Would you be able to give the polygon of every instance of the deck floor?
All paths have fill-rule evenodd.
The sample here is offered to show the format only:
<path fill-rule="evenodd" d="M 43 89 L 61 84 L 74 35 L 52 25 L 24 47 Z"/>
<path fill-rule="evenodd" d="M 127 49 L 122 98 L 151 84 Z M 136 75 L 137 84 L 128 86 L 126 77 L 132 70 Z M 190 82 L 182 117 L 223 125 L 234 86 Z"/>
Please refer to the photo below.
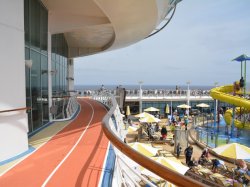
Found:
<path fill-rule="evenodd" d="M 7 164 L 0 166 L 0 186 L 6 186 L 10 187 L 23 186 L 27 187 L 32 186 L 68 186 L 98 186 L 101 175 L 104 169 L 103 166 L 109 143 L 101 128 L 101 122 L 104 116 L 107 112 L 105 108 L 100 104 L 90 99 L 79 99 L 79 104 L 82 106 L 80 112 L 74 120 L 66 122 L 58 122 L 54 123 L 31 138 L 29 139 L 29 145 L 36 149 L 31 154 Z"/>

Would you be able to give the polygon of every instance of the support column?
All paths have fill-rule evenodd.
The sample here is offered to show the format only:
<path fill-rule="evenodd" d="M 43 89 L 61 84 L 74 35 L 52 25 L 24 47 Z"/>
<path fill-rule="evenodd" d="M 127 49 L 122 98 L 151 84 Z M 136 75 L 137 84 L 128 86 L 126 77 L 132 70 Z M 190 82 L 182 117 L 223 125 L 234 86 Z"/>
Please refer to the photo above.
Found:
<path fill-rule="evenodd" d="M 50 32 L 48 32 L 48 97 L 49 113 L 49 121 L 52 121 L 53 117 L 52 116 L 51 110 L 50 110 L 52 106 L 52 69 L 51 54 L 52 53 L 51 50 L 51 44 L 52 46 L 51 37 L 52 37 Z"/>
<path fill-rule="evenodd" d="M 142 113 L 142 88 L 141 87 L 143 82 L 141 81 L 139 81 L 139 87 L 140 85 L 139 90 L 139 113 Z"/>
<path fill-rule="evenodd" d="M 14 110 L 26 107 L 25 65 L 25 58 L 24 51 L 25 47 L 24 30 L 24 5 L 23 1 L 1 1 L 0 22 L 0 61 L 1 65 L 0 72 L 0 83 L 1 87 L 0 96 L 0 117 L 0 162 L 9 159 L 28 150 L 28 118 L 26 110 L 22 110 L 13 112 L 6 112 L 6 110 Z"/>
<path fill-rule="evenodd" d="M 67 68 L 67 81 L 68 91 L 73 91 L 74 89 L 74 60 L 72 59 L 68 59 Z M 70 95 L 74 94 L 72 93 L 74 92 L 70 92 Z"/>

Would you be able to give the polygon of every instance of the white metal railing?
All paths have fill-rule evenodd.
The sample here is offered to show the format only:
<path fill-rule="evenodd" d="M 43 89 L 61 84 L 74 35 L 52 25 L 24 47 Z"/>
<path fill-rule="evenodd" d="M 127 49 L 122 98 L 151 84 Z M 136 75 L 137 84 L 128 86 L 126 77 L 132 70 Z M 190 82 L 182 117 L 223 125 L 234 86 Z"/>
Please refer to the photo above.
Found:
<path fill-rule="evenodd" d="M 115 171 L 114 178 L 115 182 L 113 182 L 113 186 L 123 186 L 121 185 L 122 183 L 125 187 L 128 186 L 140 186 L 139 182 L 142 181 L 149 185 L 149 186 L 156 187 L 154 184 L 140 174 L 137 169 L 139 167 L 134 167 L 127 164 L 127 163 L 130 159 L 116 148 L 114 146 L 114 152 L 116 156 L 116 159 L 114 171 Z M 110 110 L 103 120 L 104 121 L 109 124 L 110 129 L 112 130 L 121 141 L 125 141 L 124 140 L 126 133 L 127 132 L 120 127 L 126 126 L 123 122 L 123 118 L 118 105 L 116 101 L 115 97 L 106 92 L 102 96 L 100 95 L 96 95 L 92 97 L 93 99 L 103 103 L 103 104 L 107 105 L 110 109 Z"/>
<path fill-rule="evenodd" d="M 170 98 L 177 97 L 186 97 L 187 95 L 187 91 L 189 90 L 176 90 L 158 89 L 143 89 L 142 92 L 142 97 L 172 97 Z M 194 89 L 190 89 L 190 97 L 198 98 L 203 97 L 209 97 L 211 98 L 210 94 L 210 90 Z M 86 91 L 82 91 L 83 96 L 97 96 L 97 95 L 101 96 L 103 93 L 102 91 L 98 90 L 84 90 Z M 127 89 L 126 92 L 126 97 L 139 97 L 139 90 L 137 89 Z M 114 94 L 115 96 L 116 90 L 109 89 L 111 90 L 106 90 L 104 91 L 110 94 Z"/>
<path fill-rule="evenodd" d="M 113 186 L 141 186 L 139 182 L 155 187 L 156 185 L 149 181 L 149 180 L 142 176 L 140 170 L 137 168 L 142 166 L 161 178 L 165 180 L 165 185 L 167 186 L 169 180 L 173 183 L 178 186 L 195 186 L 200 187 L 205 185 L 203 184 L 173 171 L 160 164 L 141 154 L 135 151 L 127 145 L 123 143 L 124 141 L 125 133 L 122 127 L 124 127 L 123 118 L 118 105 L 114 96 L 112 96 L 106 92 L 103 96 L 98 95 L 93 97 L 93 99 L 97 100 L 111 108 L 106 115 L 103 120 L 103 129 L 105 134 L 114 145 L 114 152 L 116 156 L 115 170 L 113 180 Z M 126 163 L 132 160 L 138 165 L 135 167 Z"/>
<path fill-rule="evenodd" d="M 79 105 L 77 101 L 77 98 L 78 94 L 75 94 L 75 95 L 63 97 L 57 98 L 53 100 L 53 105 L 54 109 L 53 114 L 53 121 L 57 121 L 68 120 L 72 118 L 72 117 L 77 111 L 79 107 Z"/>

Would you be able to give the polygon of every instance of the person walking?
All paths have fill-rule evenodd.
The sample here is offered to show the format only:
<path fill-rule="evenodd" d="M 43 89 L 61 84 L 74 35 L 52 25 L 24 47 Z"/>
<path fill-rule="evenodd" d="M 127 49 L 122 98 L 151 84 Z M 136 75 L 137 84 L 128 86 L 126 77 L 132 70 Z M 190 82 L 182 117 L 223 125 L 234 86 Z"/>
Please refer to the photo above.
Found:
<path fill-rule="evenodd" d="M 191 160 L 191 159 L 193 152 L 193 147 L 194 146 L 190 145 L 185 149 L 184 153 L 186 158 L 186 164 L 188 165 Z"/>
<path fill-rule="evenodd" d="M 178 143 L 176 149 L 177 154 L 177 158 L 179 158 L 181 151 L 182 147 L 181 149 L 180 143 Z"/>
<path fill-rule="evenodd" d="M 167 131 L 166 126 L 163 126 L 161 130 L 161 137 L 162 135 L 161 139 L 164 140 L 167 138 Z"/>
<path fill-rule="evenodd" d="M 187 128 L 189 121 L 187 116 L 184 117 L 185 130 L 187 130 Z"/>

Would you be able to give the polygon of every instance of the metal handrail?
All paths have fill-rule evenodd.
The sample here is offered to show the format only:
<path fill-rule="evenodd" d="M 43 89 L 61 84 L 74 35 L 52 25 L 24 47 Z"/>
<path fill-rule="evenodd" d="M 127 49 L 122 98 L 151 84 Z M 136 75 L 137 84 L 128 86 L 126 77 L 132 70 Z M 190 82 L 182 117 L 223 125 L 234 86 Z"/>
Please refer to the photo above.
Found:
<path fill-rule="evenodd" d="M 24 108 L 19 108 L 8 110 L 4 110 L 0 111 L 0 113 L 4 113 L 16 111 L 25 110 L 31 110 L 31 107 L 22 107 Z"/>
<path fill-rule="evenodd" d="M 112 121 L 112 116 L 118 115 L 113 112 L 117 111 L 117 104 L 114 97 L 112 97 L 112 103 L 113 105 L 107 114 L 104 118 L 102 123 L 103 125 L 103 130 L 108 139 L 109 139 L 116 148 L 117 149 L 128 157 L 136 162 L 145 168 L 156 174 L 160 177 L 176 185 L 181 186 L 205 186 L 205 185 L 199 182 L 175 172 L 164 166 L 145 156 L 134 150 L 126 144 L 123 141 L 121 137 L 119 137 L 117 132 L 114 132 L 114 128 L 111 127 L 110 124 Z"/>
<path fill-rule="evenodd" d="M 157 29 L 154 29 L 156 30 L 144 39 L 146 39 L 156 34 L 166 27 L 168 25 L 172 18 L 175 13 L 176 7 L 176 6 L 179 1 L 176 0 L 174 1 L 173 2 L 170 6 L 173 6 L 168 11 L 164 19 L 164 20 L 168 20 L 167 21 L 161 28 Z M 175 10 L 173 10 L 171 15 L 170 18 L 167 18 L 167 17 L 169 13 L 173 8 Z"/>

